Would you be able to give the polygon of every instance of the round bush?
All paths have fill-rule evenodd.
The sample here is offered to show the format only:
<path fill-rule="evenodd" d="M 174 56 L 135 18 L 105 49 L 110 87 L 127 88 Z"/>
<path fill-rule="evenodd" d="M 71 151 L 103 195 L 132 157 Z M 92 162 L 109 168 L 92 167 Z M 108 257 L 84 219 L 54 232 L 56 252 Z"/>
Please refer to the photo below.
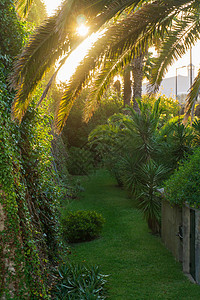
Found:
<path fill-rule="evenodd" d="M 78 211 L 74 212 L 70 212 L 63 220 L 62 225 L 63 223 L 63 233 L 66 240 L 70 243 L 72 243 L 88 241 L 92 240 L 98 237 L 102 230 L 104 222 L 105 224 L 105 220 L 101 215 L 94 211 Z"/>

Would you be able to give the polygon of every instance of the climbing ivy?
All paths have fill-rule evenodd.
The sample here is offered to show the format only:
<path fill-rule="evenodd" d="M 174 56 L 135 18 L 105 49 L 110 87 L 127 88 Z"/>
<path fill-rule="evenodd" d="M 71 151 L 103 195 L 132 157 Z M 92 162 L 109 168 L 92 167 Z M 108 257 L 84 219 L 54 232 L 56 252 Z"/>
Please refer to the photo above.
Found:
<path fill-rule="evenodd" d="M 0 59 L 0 179 L 0 291 L 0 298 L 11 299 L 49 299 L 48 287 L 52 281 L 50 269 L 55 264 L 58 254 L 59 239 L 57 215 L 56 209 L 58 205 L 62 192 L 57 184 L 52 166 L 51 145 L 52 135 L 50 134 L 52 117 L 44 114 L 45 107 L 35 110 L 34 103 L 27 113 L 23 121 L 20 125 L 13 122 L 10 117 L 11 106 L 14 96 L 14 92 L 9 91 L 8 80 L 12 67 L 12 63 L 14 58 L 19 52 L 27 37 L 23 24 L 18 21 L 15 13 L 13 1 L 9 0 L 0 0 L 0 15 L 1 19 L 0 34 L 1 38 Z M 33 103 L 39 99 L 41 93 L 39 89 L 35 96 Z"/>

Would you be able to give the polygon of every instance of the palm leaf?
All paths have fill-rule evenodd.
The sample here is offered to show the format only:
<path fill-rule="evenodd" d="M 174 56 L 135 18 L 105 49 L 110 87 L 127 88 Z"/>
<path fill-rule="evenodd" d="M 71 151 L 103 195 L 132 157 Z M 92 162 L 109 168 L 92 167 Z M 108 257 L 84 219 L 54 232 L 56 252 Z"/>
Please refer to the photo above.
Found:
<path fill-rule="evenodd" d="M 88 20 L 88 21 L 94 24 L 91 30 L 96 31 L 106 20 L 110 18 L 118 11 L 132 3 L 139 2 L 127 0 L 122 2 L 110 0 L 111 1 L 98 1 L 86 0 L 82 1 L 74 0 L 65 0 L 54 16 L 49 18 L 43 25 L 38 28 L 35 34 L 31 37 L 29 42 L 22 52 L 15 64 L 13 73 L 11 77 L 11 86 L 17 89 L 17 93 L 13 105 L 13 117 L 21 120 L 26 110 L 33 92 L 38 84 L 49 69 L 51 65 L 54 65 L 57 59 L 64 54 L 70 55 L 68 54 L 79 45 L 82 40 L 80 37 L 77 37 L 74 29 L 77 25 L 76 17 L 84 12 Z"/>
<path fill-rule="evenodd" d="M 35 1 L 33 0 L 15 0 L 15 3 L 16 9 L 19 15 L 23 18 L 25 18 L 27 15 L 33 2 Z"/>
<path fill-rule="evenodd" d="M 196 101 L 199 94 L 200 84 L 200 70 L 199 68 L 198 73 L 190 89 L 190 91 L 186 99 L 186 103 L 185 112 L 186 113 L 184 118 L 183 123 L 186 124 L 190 115 L 191 111 L 192 108 Z"/>
<path fill-rule="evenodd" d="M 72 77 L 70 82 L 68 83 L 65 94 L 60 102 L 60 107 L 57 111 L 57 115 L 55 121 L 59 133 L 63 127 L 70 110 L 67 108 L 68 104 L 73 102 L 86 84 L 91 72 L 99 68 L 103 60 L 110 59 L 117 59 L 117 56 L 122 55 L 126 51 L 132 47 L 132 48 L 136 45 L 135 49 L 136 55 L 142 49 L 146 49 L 147 38 L 153 38 L 156 26 L 160 25 L 161 31 L 163 30 L 161 25 L 163 17 L 167 17 L 174 9 L 174 1 L 170 1 L 162 5 L 162 1 L 156 1 L 153 3 L 145 5 L 139 10 L 134 13 L 132 12 L 124 19 L 109 27 L 103 35 L 89 51 L 87 55 L 81 63 Z M 175 1 L 177 6 L 181 5 L 187 1 Z M 159 10 L 159 15 L 154 13 L 156 9 Z M 70 98 L 74 96 L 74 99 Z"/>
<path fill-rule="evenodd" d="M 160 51 L 159 57 L 154 61 L 154 65 L 152 71 L 152 76 L 150 80 L 150 84 L 149 89 L 154 92 L 157 91 L 162 80 L 168 69 L 174 62 L 176 60 L 183 56 L 191 46 L 195 44 L 195 43 L 200 37 L 200 33 L 199 16 L 195 15 L 186 16 L 181 18 L 175 21 L 171 30 L 167 35 L 163 42 L 163 45 Z"/>
<path fill-rule="evenodd" d="M 117 59 L 119 60 L 113 59 L 107 60 L 106 62 L 102 64 L 98 72 L 97 71 L 92 80 L 92 84 L 90 86 L 90 90 L 89 97 L 86 99 L 84 111 L 84 121 L 89 121 L 89 120 L 93 114 L 97 109 L 99 107 L 101 98 L 115 75 L 119 73 L 123 68 L 131 62 L 133 57 L 131 50 L 131 49 L 126 51 Z"/>

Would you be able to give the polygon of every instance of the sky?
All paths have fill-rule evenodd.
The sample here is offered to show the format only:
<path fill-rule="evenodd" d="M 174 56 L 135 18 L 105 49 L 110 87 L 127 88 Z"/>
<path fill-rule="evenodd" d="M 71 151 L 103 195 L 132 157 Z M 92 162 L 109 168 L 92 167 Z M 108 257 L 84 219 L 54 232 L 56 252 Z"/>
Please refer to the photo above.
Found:
<path fill-rule="evenodd" d="M 190 51 L 187 52 L 182 58 L 177 61 L 169 68 L 168 72 L 165 77 L 171 77 L 175 76 L 176 72 L 176 68 L 177 70 L 177 74 L 179 75 L 183 75 L 187 76 L 187 69 L 186 67 L 182 68 L 179 68 L 183 66 L 188 66 L 190 63 Z M 195 76 L 197 75 L 198 69 L 200 66 L 200 40 L 196 45 L 192 47 L 192 62 L 195 67 L 194 72 Z M 62 0 L 43 0 L 46 5 L 48 14 L 49 15 L 53 14 L 56 8 L 57 7 L 61 4 Z M 66 74 L 65 76 L 66 71 L 62 70 L 59 76 L 61 81 L 66 75 L 67 80 L 69 76 Z M 72 65 L 72 60 L 74 61 L 75 56 L 73 56 L 73 59 L 71 59 L 70 65 Z M 76 56 L 82 51 L 78 52 L 76 52 Z M 79 57 L 79 62 L 81 58 L 82 57 Z M 73 65 L 73 71 L 75 67 Z M 69 70 L 69 66 L 68 67 L 68 72 Z"/>

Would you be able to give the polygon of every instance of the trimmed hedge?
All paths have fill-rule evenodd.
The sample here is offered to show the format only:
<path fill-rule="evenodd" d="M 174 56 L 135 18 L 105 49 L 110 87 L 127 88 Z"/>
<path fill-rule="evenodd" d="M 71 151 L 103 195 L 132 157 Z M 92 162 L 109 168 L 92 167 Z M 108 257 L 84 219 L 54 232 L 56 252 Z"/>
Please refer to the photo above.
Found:
<path fill-rule="evenodd" d="M 63 230 L 64 238 L 70 243 L 72 243 L 88 241 L 92 240 L 98 237 L 102 230 L 104 222 L 105 224 L 105 220 L 101 215 L 94 211 L 77 211 L 75 212 L 70 212 L 62 222 L 63 226 Z"/>

